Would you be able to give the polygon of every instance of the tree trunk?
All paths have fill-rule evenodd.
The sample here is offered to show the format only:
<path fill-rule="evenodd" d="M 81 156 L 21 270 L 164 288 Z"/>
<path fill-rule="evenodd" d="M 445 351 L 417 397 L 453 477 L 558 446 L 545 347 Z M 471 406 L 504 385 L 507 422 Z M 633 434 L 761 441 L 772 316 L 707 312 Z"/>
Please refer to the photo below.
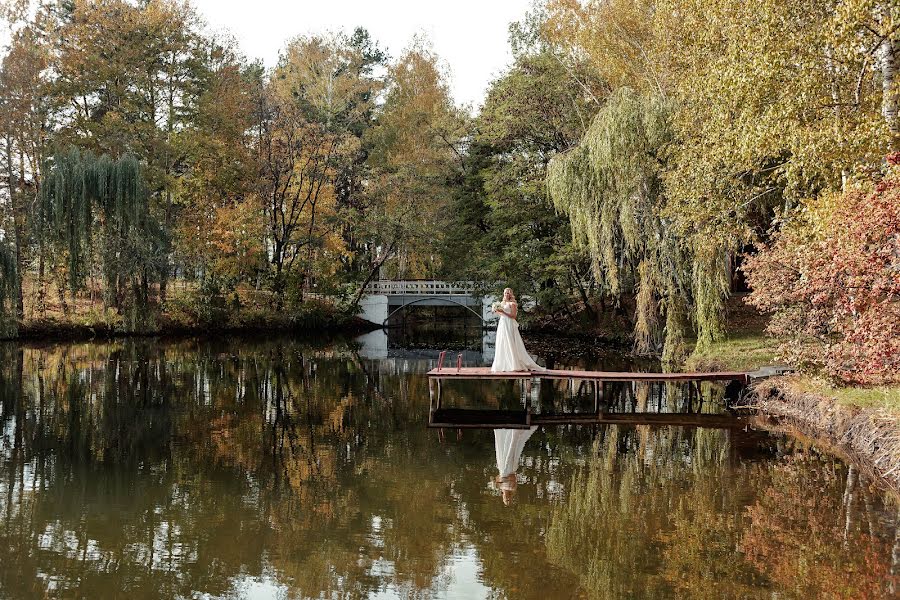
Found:
<path fill-rule="evenodd" d="M 69 315 L 69 307 L 66 298 L 66 290 L 65 277 L 59 268 L 55 268 L 54 273 L 55 277 L 59 303 L 63 314 L 67 316 Z"/>
<path fill-rule="evenodd" d="M 273 256 L 273 261 L 275 268 L 275 277 L 273 283 L 273 291 L 275 295 L 275 306 L 276 310 L 281 310 L 283 306 L 284 302 L 285 287 L 283 265 L 283 256 L 281 256 L 276 252 Z"/>
<path fill-rule="evenodd" d="M 896 64 L 895 49 L 891 37 L 887 34 L 879 47 L 879 63 L 882 79 L 882 114 L 891 133 L 890 149 L 893 151 L 897 149 L 897 141 L 900 130 L 897 119 L 897 101 L 894 86 L 896 74 Z M 881 12 L 881 25 L 883 31 L 889 31 L 890 23 L 890 8 L 882 5 Z"/>
<path fill-rule="evenodd" d="M 39 262 L 37 288 L 37 306 L 39 314 L 43 317 L 46 312 L 46 289 L 45 266 L 45 246 L 42 238 L 41 239 L 39 251 Z"/>
<path fill-rule="evenodd" d="M 352 304 L 355 306 L 359 303 L 366 287 L 372 280 L 386 261 L 392 254 L 396 244 L 392 242 L 389 246 L 387 250 L 381 258 L 376 260 L 369 272 L 366 278 L 361 285 L 356 295 Z"/>
<path fill-rule="evenodd" d="M 21 320 L 24 316 L 24 300 L 22 290 L 22 278 L 24 271 L 24 254 L 22 249 L 24 237 L 24 224 L 20 207 L 21 200 L 20 193 L 24 191 L 24 185 L 20 185 L 17 191 L 13 163 L 13 146 L 12 137 L 6 136 L 6 159 L 8 192 L 13 214 L 13 222 L 16 266 L 15 299 L 16 317 Z M 20 170 L 20 184 L 23 184 L 24 173 Z"/>

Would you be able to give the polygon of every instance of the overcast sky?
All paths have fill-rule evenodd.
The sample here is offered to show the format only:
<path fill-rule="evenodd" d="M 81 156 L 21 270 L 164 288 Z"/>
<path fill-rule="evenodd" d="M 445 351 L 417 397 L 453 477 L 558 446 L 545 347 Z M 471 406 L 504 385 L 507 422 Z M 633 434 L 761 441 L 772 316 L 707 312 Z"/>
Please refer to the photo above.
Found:
<path fill-rule="evenodd" d="M 449 1 L 417 0 L 193 0 L 213 31 L 228 31 L 236 38 L 247 58 L 261 58 L 267 67 L 275 66 L 279 52 L 288 39 L 300 34 L 345 30 L 349 32 L 358 25 L 367 28 L 374 39 L 394 57 L 398 56 L 416 33 L 425 33 L 450 70 L 452 92 L 457 103 L 480 105 L 489 82 L 503 71 L 511 60 L 508 45 L 508 24 L 524 16 L 531 0 L 457 0 Z"/>

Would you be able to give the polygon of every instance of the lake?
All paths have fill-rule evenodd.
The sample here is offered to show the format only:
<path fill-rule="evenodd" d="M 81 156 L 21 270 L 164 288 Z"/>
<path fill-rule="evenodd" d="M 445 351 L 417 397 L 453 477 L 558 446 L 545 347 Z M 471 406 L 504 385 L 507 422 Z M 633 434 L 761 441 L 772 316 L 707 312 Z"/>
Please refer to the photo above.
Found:
<path fill-rule="evenodd" d="M 506 439 L 490 430 L 428 429 L 428 371 L 441 344 L 460 350 L 468 364 L 489 361 L 491 340 L 478 333 L 451 342 L 439 331 L 413 339 L 376 332 L 360 339 L 228 338 L 175 340 L 129 339 L 98 343 L 0 345 L 0 598 L 542 598 L 879 598 L 892 596 L 900 564 L 897 506 L 857 470 L 803 442 L 746 426 L 717 428 L 632 425 L 556 425 L 529 430 L 512 456 L 515 473 L 499 480 L 498 449 Z M 447 406 L 510 409 L 529 405 L 534 412 L 580 412 L 590 404 L 590 392 L 547 381 L 527 389 L 517 382 L 446 382 L 443 401 Z M 705 383 L 696 396 L 687 386 L 623 384 L 605 390 L 606 411 L 722 413 L 722 387 Z M 632 368 L 635 362 L 616 353 L 572 357 L 563 353 L 550 357 L 558 367 Z"/>

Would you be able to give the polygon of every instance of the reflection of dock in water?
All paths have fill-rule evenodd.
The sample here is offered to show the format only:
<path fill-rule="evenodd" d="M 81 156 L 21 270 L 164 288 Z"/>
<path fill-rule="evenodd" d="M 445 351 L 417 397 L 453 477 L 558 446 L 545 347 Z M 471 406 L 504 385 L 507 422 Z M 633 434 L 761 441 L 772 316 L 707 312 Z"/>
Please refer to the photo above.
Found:
<path fill-rule="evenodd" d="M 550 369 L 538 372 L 493 372 L 487 367 L 439 367 L 428 372 L 430 399 L 428 426 L 433 428 L 482 429 L 526 429 L 534 426 L 567 424 L 598 425 L 602 424 L 668 426 L 735 429 L 745 427 L 746 423 L 732 414 L 694 412 L 694 398 L 698 398 L 702 410 L 702 400 L 699 387 L 701 382 L 720 382 L 726 384 L 724 393 L 727 398 L 734 398 L 747 384 L 748 374 L 739 372 L 686 373 L 618 372 Z M 520 382 L 527 391 L 544 379 L 569 381 L 570 394 L 577 395 L 586 385 L 593 395 L 592 410 L 581 412 L 534 412 L 528 404 L 519 410 L 458 408 L 446 408 L 442 406 L 444 380 L 511 380 Z M 688 385 L 688 395 L 682 412 L 611 412 L 603 409 L 611 407 L 604 399 L 604 392 L 607 384 L 665 384 Z M 624 398 L 613 399 L 614 407 L 621 401 L 624 409 L 626 403 Z M 576 393 L 576 381 L 581 382 Z M 444 362 L 441 355 L 439 365 Z"/>
<path fill-rule="evenodd" d="M 562 379 L 592 381 L 623 381 L 656 382 L 713 381 L 736 381 L 744 384 L 748 383 L 748 374 L 744 372 L 674 373 L 644 372 L 620 372 L 552 369 L 537 371 L 492 372 L 489 367 L 441 367 L 430 370 L 427 374 L 430 379 L 521 379 Z"/>
<path fill-rule="evenodd" d="M 589 425 L 641 425 L 694 427 L 728 429 L 738 429 L 747 426 L 742 419 L 726 414 L 688 413 L 612 413 L 600 411 L 593 413 L 547 414 L 533 414 L 528 410 L 509 410 L 437 408 L 430 412 L 428 426 L 432 428 L 476 429 L 526 429 L 533 426 L 570 424 Z"/>

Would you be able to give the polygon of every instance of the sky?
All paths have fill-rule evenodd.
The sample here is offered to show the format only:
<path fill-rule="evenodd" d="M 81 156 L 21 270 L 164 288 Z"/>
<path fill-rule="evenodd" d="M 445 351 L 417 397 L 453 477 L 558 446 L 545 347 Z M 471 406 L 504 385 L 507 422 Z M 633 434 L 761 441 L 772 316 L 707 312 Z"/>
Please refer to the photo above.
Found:
<path fill-rule="evenodd" d="M 424 33 L 432 43 L 435 51 L 449 68 L 451 89 L 455 101 L 460 105 L 469 104 L 475 109 L 482 103 L 489 82 L 501 74 L 511 61 L 508 40 L 508 25 L 524 16 L 532 0 L 294 0 L 192 0 L 213 32 L 228 32 L 236 38 L 244 54 L 251 59 L 262 59 L 267 68 L 274 66 L 286 41 L 298 35 L 343 30 L 350 32 L 357 26 L 363 26 L 392 57 L 397 57 L 416 34 Z"/>

